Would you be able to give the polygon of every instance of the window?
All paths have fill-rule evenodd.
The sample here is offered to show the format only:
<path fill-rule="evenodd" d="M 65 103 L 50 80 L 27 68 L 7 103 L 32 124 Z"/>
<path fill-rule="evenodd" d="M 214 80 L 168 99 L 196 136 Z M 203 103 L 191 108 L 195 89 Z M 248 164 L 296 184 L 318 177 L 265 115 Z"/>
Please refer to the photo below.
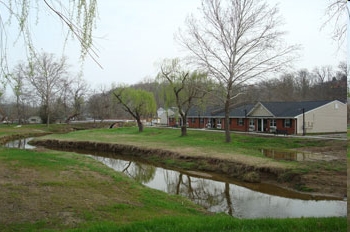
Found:
<path fill-rule="evenodd" d="M 255 120 L 254 119 L 250 119 L 249 121 L 249 125 L 252 126 L 256 125 L 255 124 Z"/>
<path fill-rule="evenodd" d="M 238 118 L 237 121 L 237 125 L 242 126 L 244 125 L 244 122 L 243 118 Z"/>
<path fill-rule="evenodd" d="M 276 120 L 275 119 L 271 119 L 270 122 L 270 127 L 276 127 Z"/>
<path fill-rule="evenodd" d="M 290 119 L 285 119 L 284 122 L 284 127 L 286 128 L 290 128 L 292 125 L 292 120 Z"/>
<path fill-rule="evenodd" d="M 204 122 L 204 118 L 200 118 L 200 123 L 203 124 Z"/>
<path fill-rule="evenodd" d="M 191 118 L 191 123 L 195 123 L 196 121 L 196 119 L 195 118 Z"/>

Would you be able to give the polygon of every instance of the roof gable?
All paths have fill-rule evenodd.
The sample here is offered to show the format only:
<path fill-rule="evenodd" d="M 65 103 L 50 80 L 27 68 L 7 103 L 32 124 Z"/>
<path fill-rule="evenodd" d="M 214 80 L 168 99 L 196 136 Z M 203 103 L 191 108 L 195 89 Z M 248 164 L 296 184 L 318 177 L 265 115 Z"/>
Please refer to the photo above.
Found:
<path fill-rule="evenodd" d="M 256 104 L 248 114 L 248 116 L 253 117 L 272 117 L 274 116 L 273 113 L 271 113 L 269 109 L 265 107 L 262 103 L 260 103 L 260 102 Z"/>

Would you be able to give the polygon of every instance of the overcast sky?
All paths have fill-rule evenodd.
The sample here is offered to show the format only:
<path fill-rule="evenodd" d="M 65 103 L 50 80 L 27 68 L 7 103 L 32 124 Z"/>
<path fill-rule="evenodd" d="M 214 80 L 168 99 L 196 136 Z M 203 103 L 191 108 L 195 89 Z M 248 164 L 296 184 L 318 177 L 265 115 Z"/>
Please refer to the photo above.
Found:
<path fill-rule="evenodd" d="M 183 56 L 174 40 L 174 34 L 180 27 L 184 29 L 184 21 L 188 14 L 198 12 L 201 0 L 116 0 L 112 1 L 98 1 L 99 17 L 97 24 L 97 28 L 94 33 L 96 46 L 99 50 L 98 62 L 103 66 L 102 70 L 89 57 L 84 66 L 84 77 L 93 88 L 104 86 L 108 87 L 113 83 L 121 83 L 134 84 L 146 78 L 154 78 L 158 70 L 156 64 L 165 58 L 171 58 Z M 280 11 L 285 20 L 286 25 L 283 29 L 288 31 L 287 41 L 291 44 L 303 44 L 302 59 L 295 65 L 296 69 L 305 68 L 312 70 L 315 66 L 330 65 L 336 66 L 341 61 L 345 61 L 346 57 L 344 45 L 339 52 L 338 44 L 330 39 L 331 26 L 321 31 L 321 27 L 324 20 L 324 15 L 328 0 L 297 0 L 291 1 L 268 0 L 270 4 L 279 2 Z M 44 16 L 39 19 L 39 24 L 33 27 L 35 34 L 33 39 L 42 51 L 61 55 L 63 39 L 62 34 L 63 30 L 57 18 L 52 19 L 52 14 L 41 11 Z M 68 63 L 72 65 L 71 72 L 77 72 L 80 66 L 78 62 L 79 49 L 77 43 L 69 42 L 64 54 L 69 58 Z M 15 52 L 9 54 L 10 60 L 14 63 L 20 59 L 24 60 L 23 48 L 17 43 Z"/>

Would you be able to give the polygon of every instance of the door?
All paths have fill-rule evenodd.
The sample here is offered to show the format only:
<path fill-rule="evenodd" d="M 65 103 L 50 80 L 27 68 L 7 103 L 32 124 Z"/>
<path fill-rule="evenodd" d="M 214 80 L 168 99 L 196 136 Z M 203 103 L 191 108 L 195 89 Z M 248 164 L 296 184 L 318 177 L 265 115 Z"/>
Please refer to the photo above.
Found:
<path fill-rule="evenodd" d="M 261 132 L 265 132 L 267 129 L 267 119 L 258 119 L 258 131 Z"/>

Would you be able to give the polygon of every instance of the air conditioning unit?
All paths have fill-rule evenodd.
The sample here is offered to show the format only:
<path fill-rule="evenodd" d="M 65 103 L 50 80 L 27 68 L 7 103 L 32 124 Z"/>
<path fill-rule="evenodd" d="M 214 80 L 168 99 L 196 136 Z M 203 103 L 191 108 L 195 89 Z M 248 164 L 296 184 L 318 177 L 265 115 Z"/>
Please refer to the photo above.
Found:
<path fill-rule="evenodd" d="M 270 133 L 275 133 L 277 129 L 277 127 L 275 126 L 270 126 Z"/>

